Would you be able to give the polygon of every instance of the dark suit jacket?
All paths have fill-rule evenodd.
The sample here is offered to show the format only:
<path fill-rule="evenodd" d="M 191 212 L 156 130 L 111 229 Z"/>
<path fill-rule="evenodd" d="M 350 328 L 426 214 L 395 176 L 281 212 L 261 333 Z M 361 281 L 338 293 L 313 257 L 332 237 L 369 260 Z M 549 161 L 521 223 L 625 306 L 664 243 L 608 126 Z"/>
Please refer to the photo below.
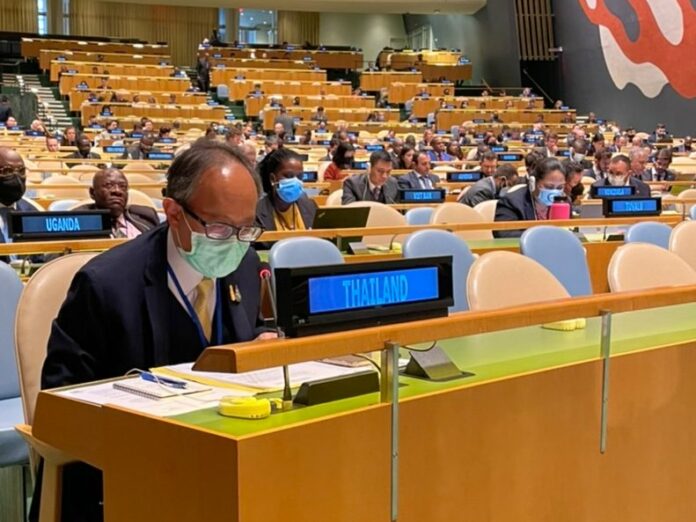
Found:
<path fill-rule="evenodd" d="M 414 171 L 409 173 L 398 177 L 398 185 L 400 189 L 417 189 L 421 188 L 419 181 L 419 175 Z M 427 177 L 431 180 L 434 189 L 439 183 L 440 179 L 437 175 L 433 174 L 428 174 Z"/>
<path fill-rule="evenodd" d="M 633 176 L 629 176 L 629 185 L 635 187 L 635 195 L 641 197 L 651 197 L 651 192 L 650 188 L 647 184 Z M 594 182 L 592 185 L 593 187 L 598 186 L 611 186 L 608 179 L 605 179 Z"/>
<path fill-rule="evenodd" d="M 143 152 L 140 148 L 139 143 L 133 146 L 128 148 L 122 155 L 119 159 L 127 159 L 136 160 L 145 159 Z"/>
<path fill-rule="evenodd" d="M 22 198 L 13 205 L 14 206 L 0 208 L 0 214 L 1 214 L 6 227 L 8 227 L 7 219 L 10 211 L 35 211 L 36 209 L 32 205 Z M 7 243 L 7 239 L 4 234 L 2 230 L 0 230 L 0 244 Z M 0 256 L 0 262 L 9 262 L 10 260 L 7 256 Z"/>
<path fill-rule="evenodd" d="M 175 298 L 168 287 L 167 268 L 167 238 L 168 226 L 164 224 L 127 243 L 99 255 L 84 266 L 73 279 L 65 301 L 53 323 L 42 373 L 42 387 L 47 388 L 108 378 L 122 375 L 132 368 L 146 369 L 151 367 L 190 361 L 203 350 L 191 320 L 184 326 L 191 335 L 181 335 L 182 326 L 172 323 L 179 318 L 172 315 L 172 303 Z M 221 280 L 223 305 L 223 341 L 227 343 L 253 340 L 259 331 L 259 310 L 260 280 L 258 276 L 259 260 L 255 250 L 249 249 L 238 269 Z M 243 298 L 240 303 L 232 302 L 227 288 L 236 284 Z M 186 313 L 177 301 L 174 311 Z"/>
<path fill-rule="evenodd" d="M 372 193 L 369 188 L 368 178 L 368 174 L 357 174 L 349 177 L 344 180 L 343 187 L 342 203 L 343 205 L 358 201 L 375 201 Z M 397 202 L 399 185 L 394 177 L 389 177 L 382 188 L 380 202 L 388 204 Z"/>
<path fill-rule="evenodd" d="M 460 201 L 463 204 L 473 207 L 479 203 L 496 198 L 496 188 L 495 183 L 492 177 L 485 177 L 476 182 L 464 195 Z"/>
<path fill-rule="evenodd" d="M 529 189 L 530 188 L 526 187 L 513 192 L 509 192 L 499 199 L 496 209 L 495 221 L 513 221 L 536 220 L 536 214 Z M 513 238 L 522 236 L 523 230 L 501 230 L 493 232 L 494 237 L 501 238 Z"/>
<path fill-rule="evenodd" d="M 82 160 L 83 159 L 101 159 L 101 157 L 98 153 L 91 152 L 85 157 L 82 156 L 79 151 L 76 151 L 65 158 L 73 158 Z M 81 162 L 65 162 L 70 167 L 81 164 Z M 101 168 L 104 165 L 102 164 L 97 165 Z"/>
<path fill-rule="evenodd" d="M 653 175 L 655 172 L 654 168 L 651 168 L 642 172 L 640 177 L 641 181 L 647 182 L 649 181 L 653 181 Z M 676 175 L 674 171 L 667 169 L 661 177 L 660 181 L 672 181 L 676 180 Z M 655 181 L 658 181 L 656 178 Z"/>
<path fill-rule="evenodd" d="M 159 218 L 156 211 L 150 207 L 139 205 L 129 205 L 124 213 L 126 220 L 135 226 L 139 231 L 144 232 L 156 227 L 160 224 Z M 79 206 L 74 210 L 97 210 L 96 204 L 93 203 Z"/>
<path fill-rule="evenodd" d="M 283 125 L 285 132 L 288 136 L 294 136 L 294 119 L 288 114 L 280 114 L 274 118 L 274 126 L 276 123 L 280 123 Z"/>

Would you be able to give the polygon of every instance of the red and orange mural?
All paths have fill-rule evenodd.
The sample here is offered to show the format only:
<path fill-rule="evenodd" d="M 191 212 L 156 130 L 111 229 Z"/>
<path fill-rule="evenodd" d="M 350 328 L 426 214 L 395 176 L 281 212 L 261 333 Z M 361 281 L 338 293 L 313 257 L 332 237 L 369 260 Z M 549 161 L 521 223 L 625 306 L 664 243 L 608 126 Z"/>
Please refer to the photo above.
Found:
<path fill-rule="evenodd" d="M 696 98 L 696 8 L 691 0 L 625 0 L 635 11 L 639 28 L 638 36 L 634 41 L 630 38 L 621 19 L 611 11 L 604 0 L 578 0 L 589 20 L 598 27 L 603 54 L 610 75 L 617 88 L 623 89 L 630 83 L 636 85 L 646 97 L 653 98 L 660 94 L 665 85 L 669 85 L 684 98 Z"/>

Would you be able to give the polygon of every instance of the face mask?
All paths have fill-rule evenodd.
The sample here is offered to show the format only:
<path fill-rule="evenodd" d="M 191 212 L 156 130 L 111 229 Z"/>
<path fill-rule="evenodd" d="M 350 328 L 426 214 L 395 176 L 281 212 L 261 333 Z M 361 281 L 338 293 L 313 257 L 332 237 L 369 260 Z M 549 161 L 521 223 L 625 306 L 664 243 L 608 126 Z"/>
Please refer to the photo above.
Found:
<path fill-rule="evenodd" d="M 186 220 L 187 225 L 191 231 L 191 250 L 188 252 L 179 247 L 178 249 L 183 258 L 198 272 L 206 277 L 213 278 L 223 277 L 237 270 L 249 247 L 249 243 L 240 241 L 235 237 L 225 240 L 214 240 L 209 238 L 204 234 L 192 231 Z"/>
<path fill-rule="evenodd" d="M 585 159 L 585 155 L 581 153 L 574 153 L 573 155 L 573 159 L 576 163 L 580 163 Z"/>
<path fill-rule="evenodd" d="M 25 180 L 23 177 L 16 175 L 11 176 L 0 179 L 0 203 L 6 206 L 9 206 L 20 200 L 25 192 Z"/>
<path fill-rule="evenodd" d="M 610 174 L 608 176 L 608 180 L 611 186 L 624 186 L 625 184 L 625 180 L 626 180 L 624 176 L 618 176 Z"/>
<path fill-rule="evenodd" d="M 558 197 L 563 196 L 563 190 L 559 189 L 549 189 L 541 188 L 537 196 L 538 202 L 545 206 L 549 206 L 553 203 L 555 198 Z"/>
<path fill-rule="evenodd" d="M 294 177 L 292 178 L 286 178 L 281 180 L 276 186 L 276 192 L 280 198 L 282 200 L 287 203 L 294 203 L 300 198 L 303 193 L 303 182 L 298 178 Z"/>

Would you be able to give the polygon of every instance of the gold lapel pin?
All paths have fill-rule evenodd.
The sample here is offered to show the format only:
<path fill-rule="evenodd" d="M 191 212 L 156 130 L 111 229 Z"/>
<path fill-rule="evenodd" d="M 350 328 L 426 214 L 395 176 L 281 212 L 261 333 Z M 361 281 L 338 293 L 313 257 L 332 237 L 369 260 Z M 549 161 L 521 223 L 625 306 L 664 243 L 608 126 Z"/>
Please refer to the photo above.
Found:
<path fill-rule="evenodd" d="M 232 302 L 237 303 L 241 303 L 242 297 L 241 293 L 238 286 L 236 284 L 234 285 L 229 285 L 230 298 Z"/>

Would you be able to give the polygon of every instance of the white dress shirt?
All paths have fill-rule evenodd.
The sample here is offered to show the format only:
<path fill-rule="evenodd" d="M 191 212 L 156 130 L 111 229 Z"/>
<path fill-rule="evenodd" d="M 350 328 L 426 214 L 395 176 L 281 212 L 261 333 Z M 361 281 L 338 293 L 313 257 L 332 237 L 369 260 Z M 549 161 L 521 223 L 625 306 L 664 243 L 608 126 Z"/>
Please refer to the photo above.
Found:
<path fill-rule="evenodd" d="M 196 271 L 183 257 L 174 243 L 171 228 L 168 233 L 167 242 L 167 260 L 189 302 L 193 306 L 197 296 L 197 285 L 203 280 L 203 275 Z M 171 276 L 168 273 L 168 286 L 170 290 L 188 314 L 184 301 L 181 297 Z M 211 296 L 208 304 L 210 317 L 214 318 L 214 313 L 216 296 L 216 292 L 211 292 Z M 217 280 L 213 279 L 215 285 Z"/>

